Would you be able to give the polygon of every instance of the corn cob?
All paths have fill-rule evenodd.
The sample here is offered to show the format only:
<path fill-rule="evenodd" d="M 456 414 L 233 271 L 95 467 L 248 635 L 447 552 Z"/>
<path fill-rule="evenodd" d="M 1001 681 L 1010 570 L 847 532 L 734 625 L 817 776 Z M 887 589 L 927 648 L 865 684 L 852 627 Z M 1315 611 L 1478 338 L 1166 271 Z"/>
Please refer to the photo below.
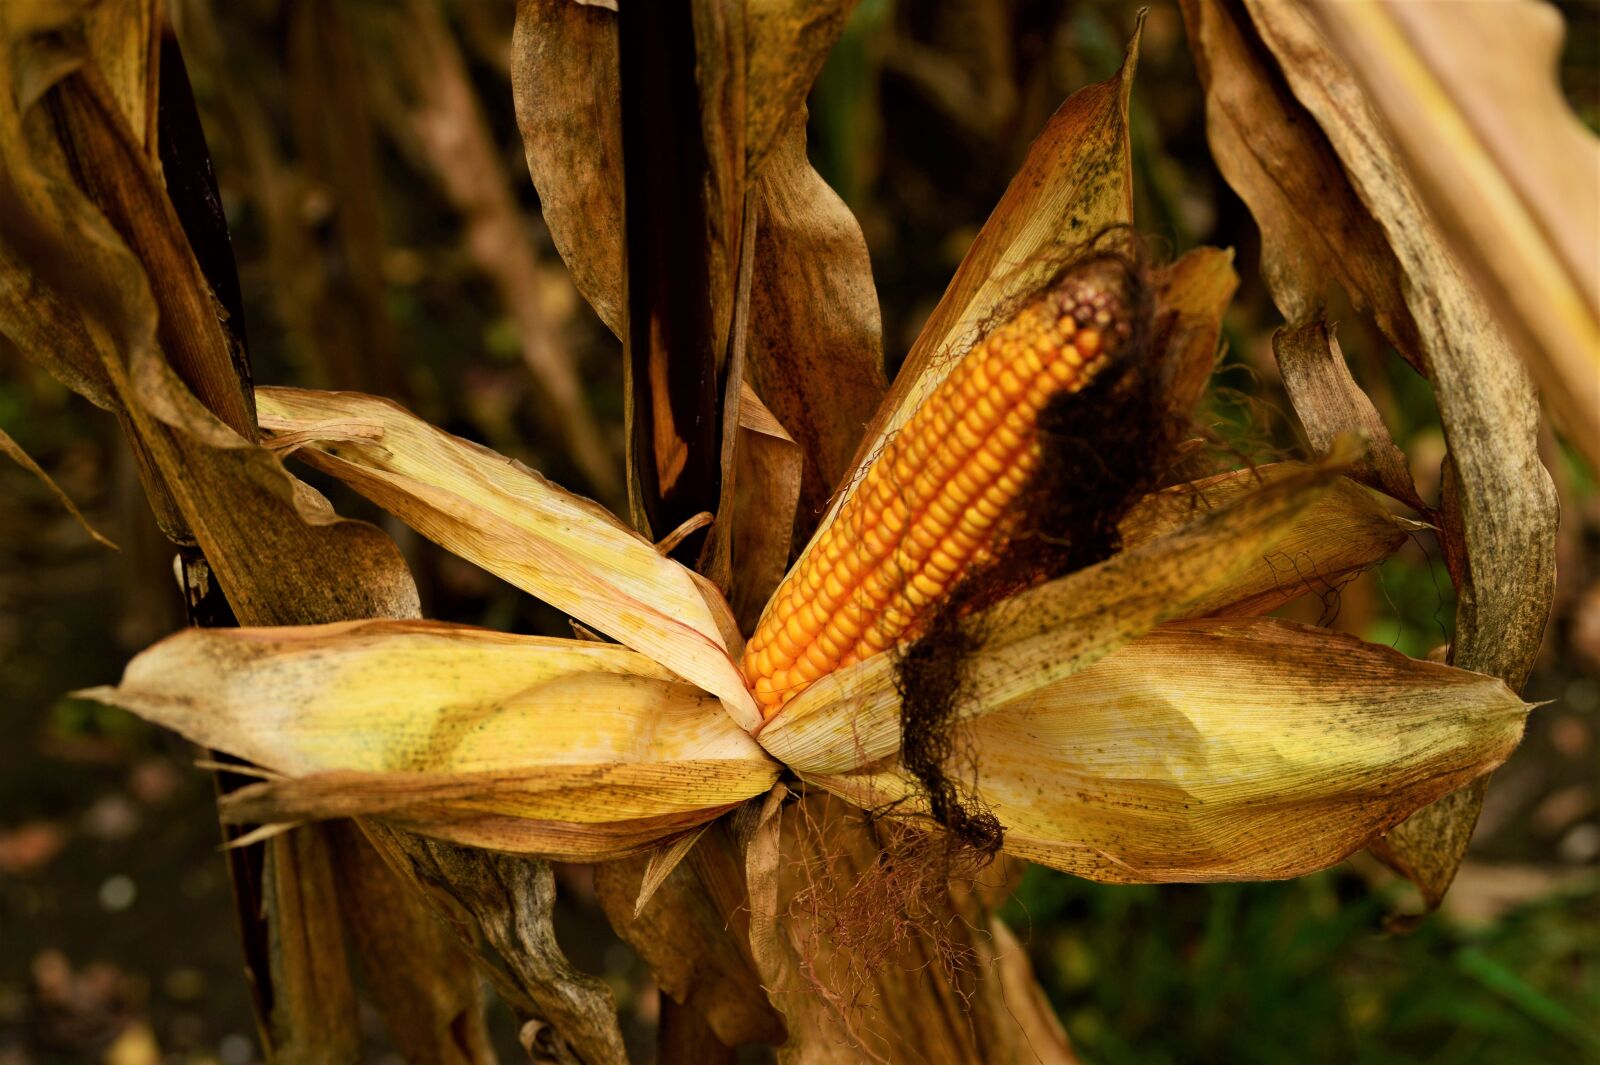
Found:
<path fill-rule="evenodd" d="M 746 648 L 742 669 L 765 717 L 770 719 L 789 699 L 826 674 L 916 637 L 934 605 L 970 571 L 996 555 L 1017 521 L 1012 507 L 1040 462 L 1039 415 L 1054 394 L 1082 390 L 1119 351 L 1129 335 L 1123 275 L 1109 262 L 1074 270 L 981 339 L 882 449 L 833 521 L 777 590 Z"/>

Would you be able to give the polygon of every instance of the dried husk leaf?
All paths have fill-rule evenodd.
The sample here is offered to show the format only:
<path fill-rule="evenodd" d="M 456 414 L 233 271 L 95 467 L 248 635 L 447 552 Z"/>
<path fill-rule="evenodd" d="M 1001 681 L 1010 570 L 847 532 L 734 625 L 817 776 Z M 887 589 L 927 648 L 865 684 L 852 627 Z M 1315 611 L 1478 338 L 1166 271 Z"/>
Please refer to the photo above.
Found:
<path fill-rule="evenodd" d="M 1217 361 L 1223 317 L 1239 284 L 1233 265 L 1233 251 L 1201 246 L 1156 271 L 1151 281 L 1156 305 L 1164 316 L 1153 344 L 1167 376 L 1168 409 L 1176 416 L 1185 416 L 1192 411 L 1203 395 Z M 1326 441 L 1316 446 L 1324 449 L 1332 442 Z"/>
<path fill-rule="evenodd" d="M 1471 782 L 1505 760 L 1520 740 L 1528 707 L 1498 679 L 1414 659 L 1343 634 L 1276 619 L 1184 621 L 1160 627 L 1085 670 L 961 727 L 976 763 L 975 793 L 1004 824 L 1006 852 L 1083 877 L 1114 883 L 1288 878 L 1325 868 L 1365 845 L 1418 808 Z M 812 779 L 863 805 L 898 800 L 909 792 L 896 772 Z"/>
<path fill-rule="evenodd" d="M 440 431 L 385 399 L 361 395 L 272 388 L 257 393 L 264 425 L 276 432 L 307 433 L 317 424 L 356 420 L 383 426 L 382 441 L 350 440 L 300 447 L 298 457 L 346 483 L 444 547 L 574 616 L 585 624 L 623 642 L 721 698 L 730 715 L 748 729 L 761 717 L 729 654 L 714 607 L 690 571 L 660 553 L 598 505 L 560 489 L 536 473 L 485 448 Z"/>
<path fill-rule="evenodd" d="M 722 819 L 705 830 L 684 860 L 674 867 L 640 908 L 638 902 L 651 859 L 644 855 L 602 865 L 596 868 L 596 889 L 609 921 L 648 964 L 662 992 L 674 1002 L 702 1017 L 724 1045 L 780 1042 L 785 1036 L 783 1022 L 770 1004 L 749 952 L 750 903 L 740 859 L 742 851 L 728 824 L 745 816 L 746 806 L 731 819 Z"/>
<path fill-rule="evenodd" d="M 1550 407 L 1589 461 L 1600 463 L 1600 195 L 1600 140 L 1572 113 L 1557 76 L 1563 31 L 1561 15 L 1553 5 L 1531 1 L 1463 6 L 1385 2 L 1367 4 L 1315 4 L 1309 8 L 1357 77 L 1406 159 L 1431 212 L 1516 341 Z"/>
<path fill-rule="evenodd" d="M 885 852 L 879 831 L 861 812 L 820 791 L 793 802 L 781 786 L 766 799 L 748 835 L 744 872 L 750 887 L 750 940 L 762 983 L 793 1037 L 777 1050 L 781 1065 L 850 1065 L 862 1061 L 1001 1062 L 1060 1062 L 1073 1060 L 1048 1011 L 1026 965 L 997 959 L 982 901 L 970 885 L 953 883 L 943 897 L 918 899 L 928 927 L 880 945 L 886 956 L 865 964 L 849 945 L 834 942 L 814 916 L 847 904 L 851 894 L 881 876 Z M 887 926 L 905 915 L 886 912 L 881 917 Z"/>
<path fill-rule="evenodd" d="M 1404 454 L 1395 443 L 1370 400 L 1353 379 L 1331 325 L 1319 319 L 1298 327 L 1285 327 L 1274 332 L 1273 347 L 1284 384 L 1313 448 L 1325 448 L 1337 434 L 1358 428 L 1368 442 L 1368 455 L 1352 469 L 1351 477 L 1425 513 L 1429 509 L 1418 495 Z"/>
<path fill-rule="evenodd" d="M 1143 22 L 1142 14 L 1121 69 L 1112 78 L 1077 91 L 1064 102 L 1035 139 L 1015 177 L 981 229 L 909 353 L 890 390 L 862 438 L 851 466 L 860 472 L 886 439 L 906 422 L 980 336 L 985 326 L 1030 296 L 1064 264 L 1083 252 L 1109 228 L 1132 224 L 1132 186 L 1126 114 Z M 854 489 L 853 482 L 837 493 L 819 534 Z"/>
<path fill-rule="evenodd" d="M 599 6 L 562 0 L 519 0 L 512 44 L 512 86 L 516 112 L 530 174 L 539 193 L 542 215 L 577 288 L 612 332 L 621 336 L 624 318 L 622 135 L 615 12 Z"/>
<path fill-rule="evenodd" d="M 511 635 L 426 622 L 354 622 L 278 629 L 191 630 L 168 639 L 134 659 L 117 688 L 94 689 L 88 696 L 122 706 L 200 742 L 284 775 L 227 796 L 223 808 L 230 820 L 262 822 L 371 814 L 423 832 L 554 857 L 615 857 L 686 829 L 769 787 L 779 769 L 720 709 L 715 700 L 637 653 L 615 645 Z"/>
<path fill-rule="evenodd" d="M 739 436 L 734 477 L 734 529 L 732 541 L 732 583 L 729 602 L 742 632 L 750 632 L 787 568 L 796 510 L 801 492 L 803 452 L 748 385 L 743 393 L 739 416 Z"/>
<path fill-rule="evenodd" d="M 1338 279 L 1358 307 L 1369 307 L 1388 339 L 1433 381 L 1448 447 L 1439 531 L 1459 597 L 1451 661 L 1521 687 L 1537 651 L 1553 593 L 1554 491 L 1537 455 L 1537 408 L 1530 384 L 1491 311 L 1466 281 L 1359 88 L 1299 4 L 1186 0 L 1183 10 L 1208 102 L 1208 128 L 1219 167 L 1253 211 L 1263 231 L 1264 276 L 1291 325 L 1304 325 L 1320 316 L 1329 279 Z M 1481 802 L 1470 794 L 1419 816 L 1390 836 L 1387 858 L 1417 882 L 1430 906 L 1442 897 L 1467 842 Z"/>
<path fill-rule="evenodd" d="M 1212 614 L 1263 614 L 1304 595 L 1332 596 L 1349 577 L 1390 557 L 1409 537 L 1427 526 L 1390 514 L 1373 494 L 1347 477 L 1337 477 L 1327 491 L 1302 510 L 1269 549 L 1252 557 L 1225 581 L 1186 606 L 1177 617 L 1196 617 Z M 1279 479 L 1304 475 L 1307 467 L 1298 463 L 1278 463 L 1215 476 L 1150 495 L 1135 505 L 1120 525 L 1124 548 L 1131 550 L 1178 529 L 1207 511 L 1227 506 Z"/>
<path fill-rule="evenodd" d="M 1044 688 L 1086 666 L 1163 621 L 1176 617 L 1267 557 L 1302 512 L 1325 492 L 1356 452 L 1347 440 L 1329 462 L 1290 471 L 1232 502 L 1104 562 L 1021 593 L 984 612 L 970 623 L 982 640 L 970 663 L 962 714 L 977 716 Z M 789 703 L 757 733 L 763 748 L 797 772 L 808 775 L 848 772 L 894 754 L 900 745 L 900 699 L 897 680 L 898 654 L 893 649 L 819 679 Z"/>
<path fill-rule="evenodd" d="M 758 184 L 761 208 L 752 294 L 747 378 L 803 452 L 804 467 L 797 537 L 807 537 L 836 485 L 845 478 L 865 424 L 874 414 L 887 388 L 883 364 L 881 317 L 865 240 L 855 216 L 808 162 L 805 117 L 803 109 L 776 143 Z"/>

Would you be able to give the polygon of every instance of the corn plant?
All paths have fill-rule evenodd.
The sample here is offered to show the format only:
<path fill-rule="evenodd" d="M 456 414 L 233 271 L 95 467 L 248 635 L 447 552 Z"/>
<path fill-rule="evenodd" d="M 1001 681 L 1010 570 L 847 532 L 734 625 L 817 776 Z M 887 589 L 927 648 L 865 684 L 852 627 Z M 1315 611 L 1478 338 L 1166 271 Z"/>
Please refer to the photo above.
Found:
<path fill-rule="evenodd" d="M 1555 504 L 1536 451 L 1534 395 L 1497 320 L 1479 300 L 1314 12 L 1291 4 L 1184 0 L 1218 165 L 1261 225 L 1265 279 L 1285 320 L 1273 346 L 1313 450 L 1297 462 L 1231 463 L 1197 418 L 1236 281 L 1231 252 L 1207 247 L 1162 264 L 1136 236 L 1127 126 L 1140 34 L 1116 74 L 1067 98 L 1043 127 L 890 384 L 865 243 L 854 217 L 807 161 L 805 97 L 852 4 L 829 2 L 518 3 L 512 73 L 518 119 L 545 220 L 575 284 L 623 344 L 627 513 L 618 515 L 379 396 L 253 385 L 224 289 L 226 229 L 173 144 L 200 144 L 176 40 L 152 0 L 38 1 L 0 8 L 0 326 L 13 344 L 122 422 L 163 528 L 183 552 L 190 598 L 217 610 L 133 659 L 119 684 L 85 693 L 171 728 L 215 753 L 265 1043 L 276 1061 L 355 1059 L 349 952 L 357 954 L 403 1052 L 417 1060 L 487 1061 L 478 979 L 486 977 L 524 1021 L 523 1045 L 539 1061 L 624 1061 L 611 993 L 567 964 L 550 933 L 551 861 L 593 862 L 607 914 L 665 991 L 661 1060 L 725 1061 L 739 1044 L 771 1043 L 784 1061 L 1068 1061 L 1072 1052 L 996 908 L 1023 860 L 1110 883 L 1242 880 L 1303 876 L 1371 846 L 1437 904 L 1460 860 L 1489 773 L 1515 750 L 1529 708 L 1519 697 L 1550 603 Z M 1311 588 L 1381 563 L 1418 527 L 1396 505 L 1440 531 L 1461 600 L 1448 665 L 1270 615 Z M 338 517 L 289 461 L 338 480 L 431 540 L 572 617 L 571 638 L 521 636 L 426 619 L 398 548 L 380 529 Z M 1325 311 L 1335 282 L 1435 384 L 1450 450 L 1444 499 L 1431 508 L 1342 359 Z M 583 465 L 602 461 L 585 427 Z"/>

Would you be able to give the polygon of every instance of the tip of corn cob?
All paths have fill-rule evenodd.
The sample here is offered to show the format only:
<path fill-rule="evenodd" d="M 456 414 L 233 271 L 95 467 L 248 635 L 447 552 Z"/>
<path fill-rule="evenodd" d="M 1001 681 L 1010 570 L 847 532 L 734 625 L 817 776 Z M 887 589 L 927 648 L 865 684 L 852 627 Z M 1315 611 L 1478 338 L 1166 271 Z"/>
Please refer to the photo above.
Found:
<path fill-rule="evenodd" d="M 1018 503 L 1041 462 L 1040 416 L 1055 397 L 1082 391 L 1127 348 L 1136 328 L 1127 263 L 1109 256 L 1071 268 L 981 337 L 873 461 L 831 523 L 779 587 L 746 648 L 741 669 L 765 717 L 770 718 L 805 687 L 833 671 L 917 637 L 934 609 L 967 574 L 993 560 L 1018 528 Z"/>

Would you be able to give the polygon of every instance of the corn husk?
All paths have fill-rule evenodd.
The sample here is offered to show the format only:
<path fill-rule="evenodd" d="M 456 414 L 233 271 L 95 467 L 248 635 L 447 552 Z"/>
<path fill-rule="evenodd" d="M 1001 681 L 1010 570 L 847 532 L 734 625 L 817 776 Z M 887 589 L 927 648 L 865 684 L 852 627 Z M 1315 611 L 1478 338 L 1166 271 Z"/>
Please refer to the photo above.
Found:
<path fill-rule="evenodd" d="M 1415 810 L 1488 772 L 1507 757 L 1521 737 L 1527 707 L 1498 679 L 1414 659 L 1346 635 L 1275 619 L 1185 621 L 1161 627 L 1087 669 L 965 724 L 956 741 L 976 759 L 975 793 L 1001 819 L 1007 853 L 1092 879 L 1120 882 L 1196 881 L 1287 878 L 1324 868 L 1360 848 Z M 916 796 L 893 768 L 809 779 L 868 808 Z"/>
<path fill-rule="evenodd" d="M 1325 492 L 1360 449 L 1348 440 L 1328 463 L 1296 469 L 1182 527 L 1096 565 L 1022 593 L 989 609 L 972 623 L 983 639 L 970 664 L 964 712 L 976 716 L 1042 689 L 1099 659 L 1130 639 L 1189 609 L 1260 562 L 1306 508 Z M 762 747 L 796 771 L 812 774 L 847 772 L 894 754 L 900 746 L 900 700 L 896 672 L 899 656 L 893 649 L 819 679 L 784 707 L 758 734 Z"/>
<path fill-rule="evenodd" d="M 278 822 L 371 814 L 440 837 L 505 849 L 593 859 L 628 853 L 695 825 L 770 787 L 779 769 L 710 697 L 638 653 L 610 644 L 507 635 L 437 622 L 364 622 L 278 629 L 188 630 L 136 657 L 118 686 L 85 692 L 278 774 L 225 800 L 224 814 L 237 821 Z"/>
<path fill-rule="evenodd" d="M 1291 327 L 1307 327 L 1325 315 L 1330 286 L 1338 283 L 1357 310 L 1368 310 L 1395 349 L 1433 383 L 1447 448 L 1439 505 L 1440 541 L 1458 593 L 1451 662 L 1522 686 L 1538 650 L 1554 587 L 1555 492 L 1539 458 L 1537 399 L 1506 333 L 1507 320 L 1470 282 L 1374 109 L 1380 105 L 1369 98 L 1314 21 L 1337 11 L 1376 9 L 1372 4 L 1308 5 L 1249 0 L 1239 5 L 1183 0 L 1184 17 L 1207 103 L 1208 136 L 1220 171 L 1248 205 L 1262 232 L 1262 277 Z M 1419 886 L 1429 907 L 1436 905 L 1458 866 L 1481 806 L 1481 784 L 1402 825 L 1385 844 L 1386 858 Z M 1341 432 L 1361 428 L 1345 419 L 1366 414 L 1341 400 L 1306 419 Z M 1290 391 L 1296 403 L 1320 399 L 1317 391 Z M 1332 358 L 1326 343 L 1317 358 Z"/>
<path fill-rule="evenodd" d="M 1342 475 L 1295 517 L 1273 544 L 1251 557 L 1220 584 L 1184 607 L 1176 617 L 1196 617 L 1218 613 L 1234 615 L 1266 613 L 1305 594 L 1331 596 L 1350 577 L 1388 558 L 1425 524 L 1392 515 L 1372 492 Z M 1120 525 L 1124 548 L 1132 550 L 1174 531 L 1211 510 L 1226 507 L 1275 482 L 1306 475 L 1305 464 L 1286 462 L 1230 472 L 1154 493 L 1137 503 Z"/>
<path fill-rule="evenodd" d="M 510 459 L 439 430 L 387 400 L 358 394 L 270 388 L 257 392 L 263 426 L 276 432 L 309 434 L 319 423 L 336 427 L 353 421 L 381 427 L 382 439 L 346 439 L 303 446 L 297 454 L 313 466 L 339 478 L 444 547 L 517 585 L 594 629 L 620 641 L 722 699 L 730 715 L 748 729 L 761 717 L 728 652 L 720 600 L 710 601 L 692 572 L 665 556 L 598 505 L 566 491 Z"/>

